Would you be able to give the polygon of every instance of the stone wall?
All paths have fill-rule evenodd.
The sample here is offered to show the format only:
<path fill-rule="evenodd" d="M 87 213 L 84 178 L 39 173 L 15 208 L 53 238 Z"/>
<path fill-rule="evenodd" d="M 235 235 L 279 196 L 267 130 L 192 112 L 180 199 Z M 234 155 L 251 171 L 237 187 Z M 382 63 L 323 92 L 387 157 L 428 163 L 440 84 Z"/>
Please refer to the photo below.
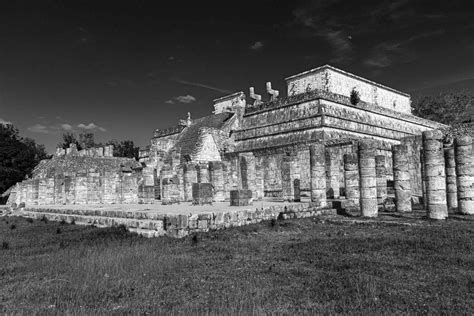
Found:
<path fill-rule="evenodd" d="M 411 114 L 411 103 L 409 95 L 396 90 L 343 71 L 327 65 L 314 69 L 286 78 L 287 83 L 288 95 L 294 95 L 308 92 L 317 89 L 325 90 L 330 92 L 349 97 L 353 88 L 359 92 L 361 100 L 370 103 L 400 112 Z"/>

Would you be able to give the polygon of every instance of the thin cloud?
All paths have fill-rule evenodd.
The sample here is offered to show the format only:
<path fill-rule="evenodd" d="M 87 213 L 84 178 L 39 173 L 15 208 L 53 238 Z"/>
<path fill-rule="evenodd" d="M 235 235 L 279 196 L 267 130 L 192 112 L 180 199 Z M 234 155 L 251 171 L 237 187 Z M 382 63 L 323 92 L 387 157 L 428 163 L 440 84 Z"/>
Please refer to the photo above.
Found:
<path fill-rule="evenodd" d="M 261 41 L 256 41 L 256 42 L 252 44 L 249 48 L 252 50 L 257 51 L 262 50 L 264 46 L 264 43 Z"/>
<path fill-rule="evenodd" d="M 405 40 L 399 41 L 387 41 L 377 44 L 372 50 L 371 55 L 363 62 L 368 66 L 378 68 L 385 68 L 390 66 L 393 64 L 413 61 L 416 57 L 415 52 L 409 49 L 409 45 L 419 40 L 438 35 L 444 34 L 445 30 L 441 29 L 433 31 L 424 32 L 415 35 Z"/>
<path fill-rule="evenodd" d="M 78 128 L 91 131 L 94 130 L 98 130 L 104 132 L 106 131 L 106 129 L 91 122 L 92 123 L 90 123 L 86 125 L 82 123 L 77 125 Z"/>
<path fill-rule="evenodd" d="M 183 103 L 188 104 L 196 101 L 196 99 L 194 96 L 187 94 L 189 95 L 178 96 L 164 102 L 168 104 L 173 104 L 177 102 L 179 103 Z"/>
<path fill-rule="evenodd" d="M 330 62 L 341 63 L 346 63 L 352 60 L 353 47 L 349 36 L 345 35 L 343 31 L 334 31 L 326 33 L 326 38 L 329 43 L 333 49 L 334 55 Z"/>
<path fill-rule="evenodd" d="M 60 125 L 62 129 L 67 131 L 72 130 L 73 127 L 69 124 L 65 123 Z"/>
<path fill-rule="evenodd" d="M 42 133 L 47 134 L 51 132 L 48 126 L 43 125 L 38 123 L 38 124 L 33 125 L 27 128 L 30 132 L 37 133 Z"/>
<path fill-rule="evenodd" d="M 178 83 L 186 85 L 199 87 L 215 91 L 223 93 L 231 93 L 231 91 L 229 90 L 223 89 L 213 86 L 205 84 L 193 82 L 177 79 L 173 80 Z"/>

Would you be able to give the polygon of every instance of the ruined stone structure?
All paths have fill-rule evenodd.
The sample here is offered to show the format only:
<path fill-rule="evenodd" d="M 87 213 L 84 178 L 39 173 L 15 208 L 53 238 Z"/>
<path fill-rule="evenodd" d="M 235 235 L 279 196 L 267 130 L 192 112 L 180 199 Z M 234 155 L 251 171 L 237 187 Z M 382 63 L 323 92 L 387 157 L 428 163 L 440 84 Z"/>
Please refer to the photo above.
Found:
<path fill-rule="evenodd" d="M 72 147 L 67 153 L 59 151 L 51 160 L 41 162 L 30 179 L 18 184 L 10 202 L 31 204 L 92 203 L 157 203 L 168 204 L 190 202 L 204 193 L 192 188 L 195 184 L 211 184 L 213 189 L 212 197 L 213 201 L 230 201 L 232 196 L 240 204 L 250 193 L 253 200 L 269 199 L 292 202 L 304 200 L 323 206 L 330 200 L 343 200 L 360 209 L 363 216 L 376 216 L 379 208 L 387 201 L 388 191 L 395 190 L 396 203 L 398 211 L 410 211 L 412 201 L 425 201 L 432 218 L 444 218 L 447 211 L 441 206 L 447 203 L 445 195 L 453 190 L 456 181 L 458 196 L 449 198 L 451 208 L 456 199 L 464 213 L 472 209 L 472 149 L 465 140 L 458 140 L 455 147 L 450 146 L 448 180 L 444 175 L 444 157 L 442 135 L 434 140 L 430 135 L 439 135 L 431 131 L 447 126 L 412 115 L 409 95 L 327 65 L 286 78 L 287 96 L 273 89 L 270 82 L 265 85 L 266 96 L 259 95 L 254 87 L 249 88 L 249 95 L 239 92 L 214 100 L 214 111 L 212 115 L 192 120 L 190 114 L 175 126 L 154 131 L 150 145 L 140 151 L 140 161 L 110 157 L 110 148 L 78 152 Z M 360 95 L 360 101 L 353 105 L 350 96 L 354 90 Z M 393 188 L 387 188 L 387 182 L 393 182 Z M 208 188 L 203 185 L 193 188 Z"/>
<path fill-rule="evenodd" d="M 214 114 L 203 118 L 181 120 L 177 126 L 155 131 L 149 147 L 140 152 L 140 160 L 145 166 L 143 170 L 145 191 L 151 195 L 143 200 L 160 196 L 163 180 L 158 178 L 162 168 L 170 168 L 172 174 L 163 176 L 176 177 L 182 167 L 186 170 L 182 179 L 175 179 L 189 188 L 190 181 L 187 175 L 202 172 L 206 175 L 195 180 L 201 182 L 209 181 L 203 164 L 211 165 L 219 162 L 223 169 L 217 169 L 217 176 L 210 178 L 215 188 L 219 188 L 219 198 L 229 200 L 231 190 L 252 189 L 254 199 L 277 198 L 289 201 L 296 201 L 301 197 L 311 197 L 312 185 L 320 191 L 321 183 L 312 182 L 312 176 L 321 176 L 311 164 L 310 146 L 318 144 L 317 151 L 324 151 L 323 155 L 326 180 L 325 190 L 328 198 L 347 197 L 346 178 L 343 156 L 347 154 L 358 154 L 358 140 L 365 138 L 372 140 L 375 146 L 374 153 L 379 159 L 379 202 L 385 199 L 384 179 L 393 180 L 391 145 L 399 145 L 401 139 L 419 137 L 423 131 L 444 127 L 440 124 L 411 115 L 409 95 L 343 71 L 330 66 L 324 66 L 286 78 L 287 86 L 287 96 L 283 97 L 267 83 L 266 88 L 267 97 L 257 94 L 253 86 L 248 96 L 240 92 L 214 100 Z M 422 179 L 414 176 L 421 170 L 421 161 L 414 159 L 410 165 L 413 175 L 413 194 L 422 196 Z M 358 189 L 352 189 L 359 180 L 351 176 L 350 198 L 358 201 Z M 350 95 L 353 90 L 359 92 L 361 101 L 355 105 L 350 102 Z M 412 141 L 415 145 L 410 147 L 419 154 L 421 142 Z M 189 202 L 189 194 L 183 194 Z"/>
<path fill-rule="evenodd" d="M 113 146 L 108 146 L 78 151 L 74 143 L 67 150 L 59 149 L 51 159 L 41 161 L 35 168 L 31 178 L 16 184 L 9 197 L 8 203 L 18 205 L 22 203 L 29 205 L 97 204 L 102 203 L 106 204 L 121 203 L 138 203 L 138 189 L 141 178 L 141 165 L 133 159 L 113 157 Z"/>

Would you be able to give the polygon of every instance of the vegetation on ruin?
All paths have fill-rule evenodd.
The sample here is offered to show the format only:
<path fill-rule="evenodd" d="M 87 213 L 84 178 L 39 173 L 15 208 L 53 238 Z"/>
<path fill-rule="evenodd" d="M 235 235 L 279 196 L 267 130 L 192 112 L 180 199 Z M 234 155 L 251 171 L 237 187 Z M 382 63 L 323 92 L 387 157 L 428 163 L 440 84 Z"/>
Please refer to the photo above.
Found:
<path fill-rule="evenodd" d="M 113 153 L 115 157 L 120 157 L 133 158 L 138 160 L 139 154 L 139 147 L 135 145 L 133 141 L 129 140 L 117 141 L 119 140 L 109 140 L 104 144 L 95 141 L 95 137 L 93 133 L 80 133 L 79 135 L 69 132 L 67 132 L 62 135 L 62 142 L 58 144 L 58 147 L 65 149 L 69 147 L 70 144 L 76 144 L 77 150 L 87 149 L 96 147 L 100 147 L 106 145 L 113 145 L 114 149 Z"/>
<path fill-rule="evenodd" d="M 412 97 L 412 102 L 413 114 L 420 117 L 442 123 L 447 125 L 456 126 L 466 122 L 474 122 L 474 94 L 464 93 L 445 92 L 437 95 L 416 95 Z"/>
<path fill-rule="evenodd" d="M 20 137 L 17 129 L 12 124 L 0 124 L 0 195 L 16 183 L 23 180 L 25 176 L 29 176 L 34 167 L 39 163 L 39 161 L 48 157 L 44 146 L 38 144 L 32 139 Z M 0 204 L 4 204 L 7 197 L 0 197 Z"/>
<path fill-rule="evenodd" d="M 190 236 L 183 239 L 158 238 L 146 239 L 129 233 L 123 228 L 103 229 L 13 217 L 0 219 L 0 277 L 0 313 L 41 314 L 81 314 L 128 313 L 237 314 L 275 313 L 280 314 L 311 313 L 336 314 L 472 314 L 474 310 L 474 281 L 472 271 L 474 260 L 474 227 L 471 220 L 451 218 L 441 222 L 411 219 L 400 219 L 386 216 L 378 219 L 357 224 L 346 218 L 337 217 L 265 222 L 255 225 Z"/>
<path fill-rule="evenodd" d="M 360 96 L 360 94 L 355 88 L 351 91 L 350 96 L 350 101 L 352 105 L 356 105 L 361 101 Z"/>

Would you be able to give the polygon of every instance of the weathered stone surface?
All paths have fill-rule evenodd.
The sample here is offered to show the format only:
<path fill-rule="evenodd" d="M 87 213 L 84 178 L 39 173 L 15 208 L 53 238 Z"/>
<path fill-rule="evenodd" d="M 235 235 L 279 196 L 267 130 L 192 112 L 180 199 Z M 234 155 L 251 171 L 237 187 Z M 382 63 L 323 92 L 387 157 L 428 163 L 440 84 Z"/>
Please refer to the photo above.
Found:
<path fill-rule="evenodd" d="M 325 154 L 325 148 L 324 144 L 314 144 L 309 147 L 310 153 L 310 171 L 311 201 L 317 203 L 322 206 L 326 206 L 326 193 Z"/>
<path fill-rule="evenodd" d="M 472 142 L 472 137 L 466 135 L 455 138 L 455 153 L 456 175 L 456 180 L 458 204 L 458 211 L 462 214 L 474 214 L 474 150 Z"/>
<path fill-rule="evenodd" d="M 446 183 L 447 199 L 447 203 L 448 209 L 454 209 L 458 207 L 457 198 L 456 172 L 455 156 L 454 151 L 454 147 L 449 147 L 444 150 L 445 160 Z"/>
<path fill-rule="evenodd" d="M 448 211 L 446 197 L 446 187 L 445 170 L 443 146 L 443 133 L 439 131 L 436 130 L 432 131 L 423 132 L 424 165 L 426 184 L 427 214 L 430 219 L 444 219 L 448 217 Z"/>
<path fill-rule="evenodd" d="M 281 169 L 282 177 L 282 196 L 284 201 L 289 201 L 291 202 L 300 201 L 300 188 L 299 171 L 298 160 L 296 155 L 287 155 L 282 158 L 282 165 Z"/>
<path fill-rule="evenodd" d="M 397 212 L 412 212 L 412 207 L 411 200 L 412 196 L 410 176 L 409 167 L 407 145 L 398 145 L 393 147 L 393 172 L 394 178 L 395 200 L 395 204 Z"/>
<path fill-rule="evenodd" d="M 345 188 L 346 198 L 358 206 L 360 197 L 359 186 L 359 174 L 358 159 L 357 154 L 353 153 L 345 154 L 343 158 L 344 160 L 344 170 Z"/>
<path fill-rule="evenodd" d="M 362 216 L 369 217 L 375 217 L 378 215 L 377 200 L 376 175 L 375 164 L 375 147 L 373 142 L 366 140 L 359 141 L 359 150 L 358 154 L 359 158 L 360 190 L 360 207 Z"/>

